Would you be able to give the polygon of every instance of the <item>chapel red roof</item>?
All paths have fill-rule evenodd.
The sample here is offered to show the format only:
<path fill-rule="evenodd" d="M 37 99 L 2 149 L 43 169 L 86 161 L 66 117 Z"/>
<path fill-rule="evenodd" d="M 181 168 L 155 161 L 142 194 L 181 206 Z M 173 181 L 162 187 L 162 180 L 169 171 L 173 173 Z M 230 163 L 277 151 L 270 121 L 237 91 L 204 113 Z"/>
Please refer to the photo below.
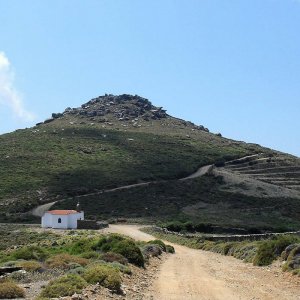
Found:
<path fill-rule="evenodd" d="M 47 211 L 47 213 L 49 213 L 53 215 L 67 215 L 79 213 L 75 210 L 50 210 L 52 211 Z"/>

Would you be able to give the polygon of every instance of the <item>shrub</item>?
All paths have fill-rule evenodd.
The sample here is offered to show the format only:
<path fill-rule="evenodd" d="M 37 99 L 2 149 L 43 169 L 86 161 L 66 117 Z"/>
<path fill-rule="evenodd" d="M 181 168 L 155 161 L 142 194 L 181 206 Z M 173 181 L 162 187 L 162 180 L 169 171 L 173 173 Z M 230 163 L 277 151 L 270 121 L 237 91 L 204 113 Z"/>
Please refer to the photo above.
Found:
<path fill-rule="evenodd" d="M 24 269 L 24 270 L 28 272 L 32 272 L 37 271 L 42 269 L 42 265 L 39 262 L 35 261 L 24 261 L 18 264 L 18 265 Z"/>
<path fill-rule="evenodd" d="M 292 236 L 279 236 L 281 237 L 277 237 L 272 240 L 268 240 L 261 243 L 254 258 L 253 263 L 255 265 L 262 266 L 271 264 L 276 258 L 280 256 L 287 246 L 291 244 L 297 240 L 298 239 Z"/>
<path fill-rule="evenodd" d="M 162 253 L 162 249 L 160 245 L 156 244 L 147 244 L 143 247 L 142 251 L 144 255 L 144 256 L 149 257 L 157 257 L 161 255 Z"/>
<path fill-rule="evenodd" d="M 175 252 L 175 248 L 174 247 L 170 245 L 166 245 L 166 251 L 167 253 L 171 253 L 174 254 Z"/>
<path fill-rule="evenodd" d="M 112 252 L 120 254 L 127 258 L 129 262 L 134 264 L 138 266 L 144 266 L 144 259 L 140 249 L 139 248 L 135 243 L 133 240 L 129 239 L 117 234 L 112 234 L 101 238 L 93 247 L 94 250 L 100 250 L 104 252 Z"/>
<path fill-rule="evenodd" d="M 281 257 L 283 260 L 287 260 L 292 250 L 297 247 L 300 246 L 300 244 L 290 244 L 292 245 L 287 246 L 285 250 L 282 252 Z"/>
<path fill-rule="evenodd" d="M 16 250 L 12 253 L 12 257 L 13 257 L 16 259 L 32 260 L 32 259 L 36 260 L 41 261 L 45 260 L 48 256 L 48 254 L 46 250 L 45 249 L 38 246 L 26 246 Z"/>
<path fill-rule="evenodd" d="M 108 252 L 106 253 L 101 254 L 100 259 L 107 262 L 117 262 L 121 264 L 126 265 L 128 264 L 128 260 L 122 255 L 118 253 Z"/>
<path fill-rule="evenodd" d="M 46 263 L 50 268 L 67 269 L 71 269 L 73 264 L 75 263 L 81 266 L 85 266 L 87 265 L 89 261 L 86 259 L 81 257 L 75 256 L 69 254 L 63 253 L 65 254 L 59 254 L 55 255 L 48 259 L 47 259 Z"/>
<path fill-rule="evenodd" d="M 6 282 L 0 282 L 0 299 L 7 299 L 24 298 L 25 296 L 25 291 L 20 287 L 14 283 L 9 281 L 4 281 Z"/>
<path fill-rule="evenodd" d="M 87 282 L 81 277 L 79 275 L 73 274 L 69 274 L 54 280 L 49 283 L 41 293 L 40 297 L 51 298 L 55 298 L 59 297 L 70 296 L 74 294 L 75 293 L 79 293 L 87 286 Z"/>
<path fill-rule="evenodd" d="M 81 238 L 81 239 L 74 242 L 70 245 L 69 245 L 67 249 L 68 253 L 72 254 L 73 255 L 83 254 L 85 252 L 89 252 L 92 250 L 92 246 L 94 243 L 94 239 Z"/>
<path fill-rule="evenodd" d="M 134 241 L 130 240 L 122 240 L 124 241 L 120 241 L 112 250 L 112 251 L 120 254 L 127 258 L 129 262 L 138 266 L 143 267 L 144 265 L 144 259 L 140 249 L 135 243 Z"/>
<path fill-rule="evenodd" d="M 159 245 L 164 252 L 166 252 L 166 246 L 164 242 L 160 240 L 156 239 L 157 240 L 149 241 L 148 244 L 155 244 Z"/>
<path fill-rule="evenodd" d="M 289 257 L 288 255 L 287 261 L 283 267 L 284 270 L 291 270 L 296 274 L 300 273 L 300 245 L 295 246 L 290 252 Z"/>
<path fill-rule="evenodd" d="M 130 275 L 132 274 L 131 268 L 130 270 L 129 266 L 124 265 L 118 262 L 111 262 L 113 263 L 109 263 L 109 267 L 110 266 L 116 269 L 118 269 L 120 272 Z"/>
<path fill-rule="evenodd" d="M 8 275 L 8 278 L 14 280 L 12 281 L 24 282 L 28 277 L 28 273 L 22 270 L 17 271 L 13 272 Z"/>
<path fill-rule="evenodd" d="M 121 283 L 121 278 L 118 270 L 112 267 L 105 265 L 96 265 L 88 268 L 83 275 L 83 278 L 89 283 L 94 284 L 98 283 L 103 286 L 117 292 L 120 291 Z"/>

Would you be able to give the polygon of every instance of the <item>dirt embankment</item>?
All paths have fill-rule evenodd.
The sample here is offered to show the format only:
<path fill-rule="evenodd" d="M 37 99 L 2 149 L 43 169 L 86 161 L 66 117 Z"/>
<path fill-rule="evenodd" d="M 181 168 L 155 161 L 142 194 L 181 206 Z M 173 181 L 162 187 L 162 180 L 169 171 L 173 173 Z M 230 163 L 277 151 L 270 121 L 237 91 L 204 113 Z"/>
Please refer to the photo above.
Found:
<path fill-rule="evenodd" d="M 241 299 L 266 300 L 276 299 L 285 300 L 293 300 L 300 299 L 300 278 L 294 276 L 290 274 L 282 272 L 278 264 L 275 264 L 269 267 L 257 267 L 243 262 L 234 258 L 204 251 L 191 249 L 183 246 L 173 245 L 176 250 L 176 254 L 172 255 L 160 266 L 159 271 L 151 287 L 149 296 L 143 299 L 166 300 L 180 300 L 184 299 L 195 300 L 210 300 L 214 299 L 227 300 Z M 148 241 L 155 238 L 150 235 L 139 231 L 138 226 L 130 225 L 113 225 L 107 230 L 114 232 L 125 234 L 135 239 Z"/>

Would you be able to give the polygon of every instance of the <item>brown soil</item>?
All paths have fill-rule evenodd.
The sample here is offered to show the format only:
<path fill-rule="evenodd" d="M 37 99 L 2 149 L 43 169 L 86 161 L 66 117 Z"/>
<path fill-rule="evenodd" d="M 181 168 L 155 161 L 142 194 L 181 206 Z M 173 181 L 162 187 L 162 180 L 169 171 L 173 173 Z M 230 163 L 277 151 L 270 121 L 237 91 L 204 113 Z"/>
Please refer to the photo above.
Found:
<path fill-rule="evenodd" d="M 195 299 L 193 300 L 232 299 L 279 300 L 293 300 L 300 299 L 300 278 L 287 273 L 283 273 L 277 263 L 269 267 L 256 267 L 250 264 L 245 263 L 232 257 L 224 256 L 210 252 L 191 249 L 183 246 L 173 245 L 176 250 L 176 254 L 168 256 L 166 260 L 160 267 L 156 278 L 153 282 L 150 292 L 144 299 L 170 300 Z M 153 239 L 151 235 L 138 231 L 139 226 L 129 225 L 112 225 L 107 231 L 125 234 L 139 240 L 143 240 L 147 241 Z M 138 298 L 126 298 L 129 299 L 140 299 Z"/>

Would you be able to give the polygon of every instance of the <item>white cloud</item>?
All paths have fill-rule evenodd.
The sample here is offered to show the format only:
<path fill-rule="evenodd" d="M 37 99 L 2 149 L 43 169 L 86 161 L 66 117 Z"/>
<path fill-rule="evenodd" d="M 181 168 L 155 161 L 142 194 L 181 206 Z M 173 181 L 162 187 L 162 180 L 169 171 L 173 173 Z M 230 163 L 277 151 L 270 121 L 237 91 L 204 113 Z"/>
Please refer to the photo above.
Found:
<path fill-rule="evenodd" d="M 24 107 L 22 97 L 15 87 L 14 84 L 14 73 L 12 69 L 9 61 L 4 52 L 0 52 L 0 105 L 5 105 L 10 107 L 14 115 L 19 119 L 25 121 L 33 121 L 35 118 L 34 114 L 28 111 Z"/>

